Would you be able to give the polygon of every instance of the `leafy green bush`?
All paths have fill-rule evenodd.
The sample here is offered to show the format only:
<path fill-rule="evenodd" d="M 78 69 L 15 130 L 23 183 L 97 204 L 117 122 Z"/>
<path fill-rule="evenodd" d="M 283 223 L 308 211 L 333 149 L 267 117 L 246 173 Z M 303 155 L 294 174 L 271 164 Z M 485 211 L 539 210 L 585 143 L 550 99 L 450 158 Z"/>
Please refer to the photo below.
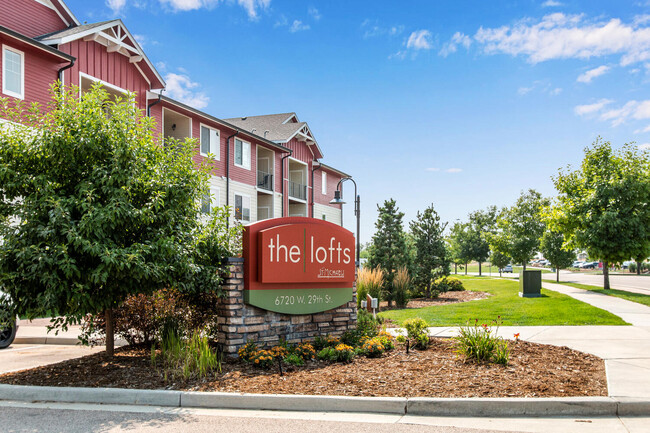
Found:
<path fill-rule="evenodd" d="M 302 357 L 296 353 L 291 353 L 284 357 L 284 362 L 287 364 L 297 366 L 303 366 L 305 363 Z"/>
<path fill-rule="evenodd" d="M 350 362 L 354 358 L 356 354 L 354 349 L 350 346 L 344 344 L 340 344 L 334 347 L 326 347 L 321 350 L 317 355 L 318 359 L 331 362 Z"/>
<path fill-rule="evenodd" d="M 395 347 L 395 339 L 392 335 L 385 331 L 381 331 L 376 338 L 381 342 L 385 349 L 386 350 L 393 350 Z"/>
<path fill-rule="evenodd" d="M 406 329 L 407 333 L 407 337 L 411 342 L 415 348 L 418 348 L 423 350 L 427 348 L 429 344 L 430 340 L 427 331 L 428 324 L 421 318 L 412 318 L 412 319 L 405 320 L 403 324 Z"/>
<path fill-rule="evenodd" d="M 256 343 L 251 340 L 248 340 L 245 346 L 241 347 L 238 351 L 238 356 L 243 360 L 247 362 L 250 362 L 253 356 L 258 350 Z"/>
<path fill-rule="evenodd" d="M 480 324 L 477 318 L 473 325 L 467 325 L 460 328 L 458 337 L 454 337 L 456 344 L 456 353 L 476 362 L 492 362 L 504 365 L 508 363 L 509 357 L 509 351 L 507 342 L 497 335 L 500 324 L 500 317 L 497 321 L 493 321 L 494 329 L 490 328 L 487 324 Z"/>
<path fill-rule="evenodd" d="M 258 350 L 252 355 L 250 360 L 252 364 L 253 364 L 257 367 L 268 369 L 274 365 L 276 357 L 271 351 L 267 350 Z"/>
<path fill-rule="evenodd" d="M 327 347 L 333 347 L 341 343 L 341 339 L 329 335 L 324 336 L 316 336 L 314 340 L 314 349 L 318 352 Z"/>
<path fill-rule="evenodd" d="M 314 358 L 316 354 L 314 348 L 311 344 L 307 343 L 302 343 L 295 347 L 294 352 L 297 355 L 302 359 L 305 360 L 310 360 Z"/>
<path fill-rule="evenodd" d="M 453 277 L 444 276 L 436 279 L 431 283 L 431 291 L 437 290 L 438 292 L 459 291 L 464 291 L 465 289 L 460 279 Z"/>

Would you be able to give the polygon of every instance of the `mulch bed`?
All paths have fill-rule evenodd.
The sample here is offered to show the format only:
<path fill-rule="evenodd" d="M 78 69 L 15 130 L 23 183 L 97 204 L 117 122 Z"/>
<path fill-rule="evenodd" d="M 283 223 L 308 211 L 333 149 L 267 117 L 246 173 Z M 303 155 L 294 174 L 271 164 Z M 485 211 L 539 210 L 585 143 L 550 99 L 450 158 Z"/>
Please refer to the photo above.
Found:
<path fill-rule="evenodd" d="M 607 396 L 604 360 L 597 357 L 562 347 L 511 341 L 510 363 L 506 366 L 465 362 L 454 353 L 452 340 L 435 338 L 430 349 L 423 351 L 411 351 L 407 354 L 402 346 L 378 359 L 360 357 L 347 364 L 330 364 L 315 361 L 307 363 L 304 367 L 288 369 L 281 377 L 276 369 L 267 371 L 258 369 L 240 361 L 230 360 L 223 364 L 223 372 L 206 379 L 189 380 L 168 378 L 151 366 L 149 349 L 141 347 L 126 347 L 118 349 L 114 358 L 109 361 L 103 352 L 35 369 L 1 375 L 0 383 L 24 385 L 133 388 L 292 394 L 361 396 L 452 397 L 546 397 L 569 396 Z"/>
<path fill-rule="evenodd" d="M 414 309 L 432 306 L 445 305 L 462 302 L 484 299 L 491 295 L 487 293 L 478 291 L 452 291 L 441 293 L 438 298 L 416 298 L 410 299 L 405 309 Z M 384 311 L 398 308 L 394 306 L 389 309 L 387 301 L 382 301 L 379 306 L 381 311 Z"/>

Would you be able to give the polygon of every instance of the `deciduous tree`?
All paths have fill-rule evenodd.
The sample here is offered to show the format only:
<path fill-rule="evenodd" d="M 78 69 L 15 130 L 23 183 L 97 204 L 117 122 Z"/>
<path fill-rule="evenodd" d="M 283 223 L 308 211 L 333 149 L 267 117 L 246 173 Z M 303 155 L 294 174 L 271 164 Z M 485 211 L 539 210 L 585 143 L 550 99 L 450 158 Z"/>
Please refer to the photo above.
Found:
<path fill-rule="evenodd" d="M 584 247 L 590 256 L 603 260 L 604 287 L 609 289 L 609 274 L 608 269 L 610 264 L 650 255 L 650 151 L 640 149 L 632 144 L 626 144 L 618 150 L 613 150 L 610 143 L 598 138 L 591 146 L 585 149 L 585 156 L 579 168 L 575 170 L 568 167 L 553 178 L 558 194 L 557 202 L 552 219 L 555 229 L 565 234 L 571 247 Z"/>
<path fill-rule="evenodd" d="M 0 126 L 0 209 L 4 223 L 0 227 L 0 286 L 12 296 L 16 313 L 32 318 L 52 314 L 60 317 L 53 325 L 65 327 L 79 322 L 88 314 L 104 314 L 107 322 L 107 353 L 113 352 L 112 309 L 131 294 L 150 294 L 158 289 L 174 287 L 186 292 L 215 291 L 219 289 L 222 260 L 230 248 L 228 235 L 224 240 L 217 233 L 218 221 L 202 225 L 198 217 L 201 198 L 207 186 L 207 171 L 196 167 L 192 159 L 196 142 L 186 141 L 167 148 L 157 143 L 152 134 L 152 121 L 137 110 L 133 97 L 113 101 L 105 91 L 97 86 L 81 97 L 77 88 L 55 93 L 51 109 L 25 126 L 18 124 Z M 16 114 L 4 100 L 3 107 Z"/>
<path fill-rule="evenodd" d="M 542 237 L 540 244 L 540 252 L 543 254 L 544 258 L 551 262 L 552 266 L 556 268 L 556 281 L 559 282 L 559 273 L 560 269 L 567 268 L 572 264 L 576 257 L 576 255 L 572 249 L 566 246 L 565 238 L 563 234 L 557 231 L 547 230 Z"/>

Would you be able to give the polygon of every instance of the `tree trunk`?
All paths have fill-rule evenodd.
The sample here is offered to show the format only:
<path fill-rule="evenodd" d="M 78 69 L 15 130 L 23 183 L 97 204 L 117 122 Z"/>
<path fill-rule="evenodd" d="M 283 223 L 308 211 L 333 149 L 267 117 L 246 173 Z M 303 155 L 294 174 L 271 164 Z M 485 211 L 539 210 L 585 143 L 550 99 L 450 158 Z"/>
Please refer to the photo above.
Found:
<path fill-rule="evenodd" d="M 479 276 L 482 276 L 482 264 L 479 260 Z"/>
<path fill-rule="evenodd" d="M 603 261 L 603 269 L 604 283 L 604 287 L 605 291 L 610 289 L 609 272 L 608 263 L 607 261 Z"/>
<path fill-rule="evenodd" d="M 637 261 L 636 264 L 637 262 L 636 271 L 637 275 L 640 275 L 641 273 L 641 269 L 642 261 Z"/>
<path fill-rule="evenodd" d="M 556 269 L 556 282 L 560 283 L 559 282 L 559 269 L 560 271 L 559 267 L 557 268 Z"/>
<path fill-rule="evenodd" d="M 467 262 L 465 262 L 465 274 L 466 276 L 468 271 L 467 268 Z"/>
<path fill-rule="evenodd" d="M 526 269 L 526 262 L 522 262 L 523 270 L 524 272 Z"/>
<path fill-rule="evenodd" d="M 454 272 L 457 276 L 457 263 L 454 263 L 455 272 Z"/>
<path fill-rule="evenodd" d="M 114 353 L 114 328 L 113 313 L 111 307 L 105 310 L 106 334 L 106 353 L 109 357 L 113 357 Z"/>

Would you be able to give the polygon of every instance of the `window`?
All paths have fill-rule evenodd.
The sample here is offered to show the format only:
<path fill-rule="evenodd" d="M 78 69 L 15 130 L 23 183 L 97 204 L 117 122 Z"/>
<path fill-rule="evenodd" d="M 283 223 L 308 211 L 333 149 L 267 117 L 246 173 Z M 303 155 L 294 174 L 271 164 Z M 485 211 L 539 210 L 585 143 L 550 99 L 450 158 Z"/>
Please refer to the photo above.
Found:
<path fill-rule="evenodd" d="M 234 162 L 236 166 L 247 169 L 250 169 L 251 163 L 251 154 L 250 143 L 237 139 L 235 139 L 235 160 Z"/>
<path fill-rule="evenodd" d="M 2 92 L 7 95 L 22 99 L 24 98 L 24 56 L 23 52 L 4 46 L 3 47 L 3 53 L 2 62 L 3 66 L 2 75 Z"/>
<path fill-rule="evenodd" d="M 321 183 L 322 194 L 325 195 L 327 194 L 327 174 L 326 172 L 322 172 L 322 185 Z"/>
<path fill-rule="evenodd" d="M 214 129 L 201 125 L 200 138 L 200 154 L 206 156 L 210 153 L 216 160 L 220 160 L 220 134 L 218 130 Z"/>
<path fill-rule="evenodd" d="M 235 194 L 235 219 L 243 221 L 250 221 L 250 197 Z"/>
<path fill-rule="evenodd" d="M 326 221 L 326 214 L 322 214 L 322 220 Z"/>
<path fill-rule="evenodd" d="M 208 189 L 202 197 L 201 202 L 201 214 L 210 214 L 213 208 L 219 205 L 219 189 Z"/>

